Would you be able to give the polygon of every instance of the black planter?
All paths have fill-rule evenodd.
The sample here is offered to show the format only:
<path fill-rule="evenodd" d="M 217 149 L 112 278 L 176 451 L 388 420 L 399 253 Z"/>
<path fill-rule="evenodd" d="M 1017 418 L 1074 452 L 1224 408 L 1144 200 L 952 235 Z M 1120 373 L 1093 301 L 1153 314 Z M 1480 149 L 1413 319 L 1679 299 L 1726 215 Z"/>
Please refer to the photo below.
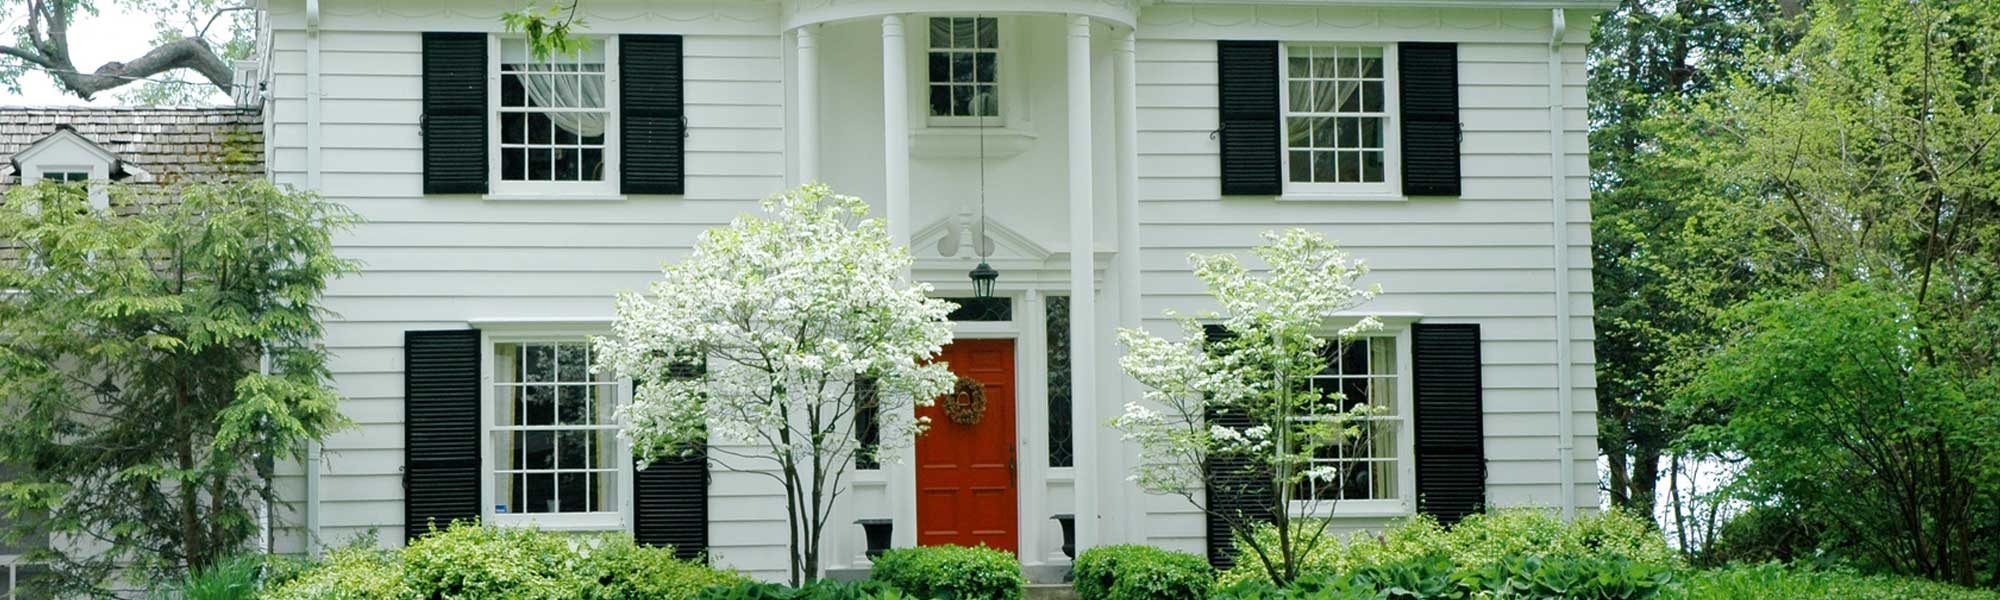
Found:
<path fill-rule="evenodd" d="M 1061 548 L 1065 555 L 1074 561 L 1076 556 L 1075 549 L 1075 518 L 1073 514 L 1064 513 L 1053 515 L 1052 519 L 1058 521 L 1063 533 L 1063 543 Z"/>
<path fill-rule="evenodd" d="M 889 519 L 860 519 L 855 522 L 864 528 L 867 544 L 865 554 L 871 561 L 884 553 L 890 548 L 893 528 L 893 521 Z"/>

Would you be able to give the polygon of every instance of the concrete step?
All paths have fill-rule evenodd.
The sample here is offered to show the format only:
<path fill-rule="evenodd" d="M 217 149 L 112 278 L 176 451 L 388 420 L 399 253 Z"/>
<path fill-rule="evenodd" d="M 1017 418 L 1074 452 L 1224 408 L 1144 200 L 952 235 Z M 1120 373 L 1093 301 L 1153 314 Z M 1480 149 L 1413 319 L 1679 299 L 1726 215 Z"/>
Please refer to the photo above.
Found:
<path fill-rule="evenodd" d="M 1025 600 L 1077 600 L 1078 597 L 1070 584 L 1031 584 L 1026 588 Z"/>

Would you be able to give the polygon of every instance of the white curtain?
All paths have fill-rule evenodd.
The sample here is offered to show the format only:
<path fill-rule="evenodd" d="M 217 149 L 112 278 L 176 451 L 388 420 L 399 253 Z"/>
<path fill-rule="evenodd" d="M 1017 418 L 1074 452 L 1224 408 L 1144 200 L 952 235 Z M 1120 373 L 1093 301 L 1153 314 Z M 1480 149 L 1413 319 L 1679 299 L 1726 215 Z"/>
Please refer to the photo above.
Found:
<path fill-rule="evenodd" d="M 539 65 L 547 70 L 519 74 L 519 79 L 534 107 L 604 108 L 603 76 L 600 71 L 576 75 L 578 69 L 573 65 Z M 580 137 L 595 137 L 605 134 L 607 116 L 605 112 L 546 112 L 547 116 L 559 127 Z M 594 85 L 584 85 L 587 80 Z"/>

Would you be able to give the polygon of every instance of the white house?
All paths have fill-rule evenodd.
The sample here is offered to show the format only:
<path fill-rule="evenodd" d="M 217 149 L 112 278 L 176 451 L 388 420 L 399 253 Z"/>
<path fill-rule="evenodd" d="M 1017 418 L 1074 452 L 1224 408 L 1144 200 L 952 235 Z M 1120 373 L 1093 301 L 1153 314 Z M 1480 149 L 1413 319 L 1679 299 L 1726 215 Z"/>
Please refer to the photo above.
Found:
<path fill-rule="evenodd" d="M 375 530 L 388 547 L 454 517 L 568 530 L 620 530 L 771 579 L 783 576 L 785 533 L 781 491 L 767 479 L 686 462 L 634 471 L 606 414 L 630 386 L 585 374 L 585 335 L 606 331 L 615 292 L 641 289 L 695 240 L 780 189 L 815 180 L 868 199 L 918 257 L 914 275 L 952 297 L 972 296 L 967 273 L 984 256 L 1001 273 L 994 298 L 967 303 L 946 359 L 988 387 L 989 413 L 977 426 L 940 425 L 909 456 L 861 470 L 828 538 L 829 570 L 866 569 L 860 519 L 890 519 L 896 544 L 979 543 L 1014 550 L 1034 574 L 1066 565 L 1055 513 L 1077 514 L 1078 544 L 1144 543 L 1201 553 L 1227 544 L 1200 512 L 1179 499 L 1146 495 L 1125 480 L 1135 452 L 1101 425 L 1141 391 L 1118 372 L 1115 327 L 1170 327 L 1161 312 L 1209 309 L 1186 255 L 1247 250 L 1264 230 L 1300 226 L 1325 233 L 1371 265 L 1385 293 L 1366 308 L 1391 326 L 1347 350 L 1329 370 L 1351 394 L 1390 409 L 1377 437 L 1336 459 L 1354 473 L 1338 489 L 1337 517 L 1358 528 L 1423 511 L 1452 518 L 1485 506 L 1540 506 L 1571 513 L 1597 507 L 1584 55 L 1592 20 L 1609 0 L 582 0 L 576 10 L 590 49 L 552 64 L 535 63 L 499 18 L 522 3 L 498 0 L 266 0 L 258 62 L 269 176 L 349 205 L 369 221 L 338 242 L 365 270 L 332 286 L 327 339 L 346 412 L 360 424 L 284 472 L 281 551 L 307 552 Z"/>

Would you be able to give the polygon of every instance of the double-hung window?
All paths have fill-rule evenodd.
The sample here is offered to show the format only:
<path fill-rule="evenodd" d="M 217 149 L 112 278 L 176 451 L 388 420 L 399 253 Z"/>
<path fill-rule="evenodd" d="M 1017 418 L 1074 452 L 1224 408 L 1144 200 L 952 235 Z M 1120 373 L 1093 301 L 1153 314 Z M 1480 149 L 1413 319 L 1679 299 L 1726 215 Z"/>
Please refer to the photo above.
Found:
<path fill-rule="evenodd" d="M 495 70 L 497 85 L 493 86 L 493 191 L 503 194 L 562 195 L 566 194 L 607 195 L 617 192 L 617 88 L 607 67 L 616 63 L 616 45 L 607 39 L 593 39 L 579 54 L 554 53 L 545 61 L 532 59 L 525 39 L 501 38 Z"/>
<path fill-rule="evenodd" d="M 1293 491 L 1294 501 L 1320 511 L 1329 505 L 1338 513 L 1405 512 L 1410 483 L 1404 473 L 1410 450 L 1409 392 L 1402 366 L 1408 363 L 1395 335 L 1361 337 L 1331 344 L 1324 351 L 1327 366 L 1306 385 L 1327 399 L 1309 413 L 1293 417 L 1294 423 L 1342 425 L 1355 435 L 1337 437 L 1316 449 L 1305 468 L 1327 473 L 1331 477 L 1303 479 Z"/>
<path fill-rule="evenodd" d="M 492 467 L 491 520 L 502 523 L 531 523 L 550 528 L 621 528 L 630 462 L 617 436 L 614 412 L 626 391 L 622 383 L 590 373 L 591 349 L 583 338 L 530 338 L 517 340 L 496 340 L 490 345 L 491 392 L 489 398 L 490 463 Z"/>
<path fill-rule="evenodd" d="M 1000 117 L 999 62 L 1001 57 L 999 19 L 992 17 L 931 17 L 928 28 L 929 39 L 927 56 L 929 112 L 932 122 L 976 124 L 981 118 Z"/>
<path fill-rule="evenodd" d="M 85 170 L 54 171 L 44 170 L 41 176 L 42 180 L 60 183 L 71 183 L 88 181 L 90 178 L 90 173 Z"/>
<path fill-rule="evenodd" d="M 1379 45 L 1294 44 L 1283 46 L 1285 92 L 1281 97 L 1285 135 L 1284 168 L 1287 194 L 1390 194 L 1395 193 L 1397 149 L 1393 107 L 1397 106 L 1393 81 L 1395 53 Z"/>

